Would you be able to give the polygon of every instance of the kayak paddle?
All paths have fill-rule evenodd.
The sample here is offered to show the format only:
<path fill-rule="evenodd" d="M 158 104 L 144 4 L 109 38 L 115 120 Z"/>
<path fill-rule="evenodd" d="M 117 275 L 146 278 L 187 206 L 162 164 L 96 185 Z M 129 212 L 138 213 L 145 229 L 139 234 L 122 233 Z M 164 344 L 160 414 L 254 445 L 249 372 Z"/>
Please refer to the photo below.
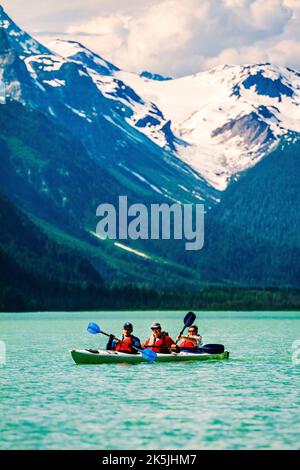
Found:
<path fill-rule="evenodd" d="M 189 352 L 190 351 L 194 353 L 200 353 L 215 354 L 219 354 L 224 352 L 225 350 L 224 345 L 220 344 L 206 344 L 206 345 L 195 348 L 193 347 L 185 347 L 181 350 Z"/>
<path fill-rule="evenodd" d="M 198 348 L 200 352 L 204 352 L 210 354 L 216 354 L 223 353 L 225 349 L 223 344 L 207 344 Z"/>
<path fill-rule="evenodd" d="M 151 361 L 155 361 L 156 360 L 157 356 L 156 352 L 150 349 L 141 349 L 134 346 L 130 346 L 134 349 L 140 352 L 145 360 Z M 102 331 L 99 325 L 93 322 L 90 322 L 88 326 L 87 331 L 92 334 L 96 334 L 101 333 L 106 336 L 108 337 L 112 336 Z M 117 338 L 113 335 L 113 339 L 125 344 L 127 344 L 123 341 Z"/>
<path fill-rule="evenodd" d="M 194 322 L 196 318 L 196 315 L 192 312 L 188 312 L 185 317 L 184 320 L 184 325 L 181 331 L 178 336 L 181 337 L 185 329 L 186 328 L 190 327 Z M 175 344 L 177 344 L 179 340 L 180 339 L 178 339 Z"/>

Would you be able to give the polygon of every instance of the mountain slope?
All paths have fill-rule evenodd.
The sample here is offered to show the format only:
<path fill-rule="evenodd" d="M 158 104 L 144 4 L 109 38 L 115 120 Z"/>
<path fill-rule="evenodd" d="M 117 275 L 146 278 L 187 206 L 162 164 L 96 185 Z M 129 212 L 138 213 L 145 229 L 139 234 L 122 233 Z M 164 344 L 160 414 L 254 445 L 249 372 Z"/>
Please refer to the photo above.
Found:
<path fill-rule="evenodd" d="M 138 195 L 140 202 L 147 204 L 152 193 L 151 188 L 144 187 L 144 181 L 134 183 L 127 179 L 121 183 L 102 166 L 89 157 L 81 143 L 62 127 L 54 124 L 45 116 L 37 111 L 29 109 L 17 102 L 8 101 L 5 106 L 0 106 L 0 189 L 19 207 L 26 212 L 59 242 L 74 247 L 95 266 L 98 271 L 110 282 L 115 282 L 116 271 L 118 283 L 128 283 L 132 281 L 141 285 L 154 286 L 158 284 L 164 273 L 169 273 L 166 283 L 170 286 L 177 282 L 196 283 L 197 273 L 189 273 L 189 268 L 172 263 L 172 253 L 158 249 L 159 241 L 153 246 L 141 245 L 135 246 L 137 254 L 133 251 L 126 251 L 126 243 L 120 246 L 111 241 L 100 240 L 95 235 L 97 222 L 96 209 L 100 203 L 107 202 L 114 203 L 117 207 L 119 194 L 127 194 L 130 201 L 136 202 Z M 159 203 L 164 200 L 157 197 L 153 202 Z"/>
<path fill-rule="evenodd" d="M 105 195 L 112 198 L 110 187 L 118 191 L 119 185 L 117 181 L 103 169 L 90 159 L 81 143 L 63 128 L 54 124 L 39 112 L 27 108 L 16 102 L 8 101 L 6 105 L 0 107 L 0 121 L 1 133 L 0 138 L 1 158 L 0 182 L 7 195 L 11 197 L 20 207 L 62 227 L 71 226 L 79 231 L 84 225 L 86 216 L 89 211 L 89 220 L 95 212 L 97 205 L 104 199 Z"/>
<path fill-rule="evenodd" d="M 205 247 L 194 257 L 182 252 L 183 262 L 198 270 L 207 281 L 230 285 L 264 287 L 273 286 L 298 288 L 300 281 L 300 206 L 299 188 L 300 182 L 300 143 L 298 135 L 290 134 L 287 138 L 283 138 L 277 148 L 263 159 L 255 166 L 242 173 L 238 181 L 233 181 L 224 193 L 221 202 L 212 209 L 206 217 L 205 236 Z"/>
<path fill-rule="evenodd" d="M 16 260 L 19 265 L 30 269 L 33 265 L 36 276 L 42 276 L 49 280 L 54 279 L 69 282 L 77 282 L 85 280 L 101 286 L 102 281 L 101 277 L 92 266 L 81 257 L 73 251 L 62 246 L 59 246 L 52 241 L 21 211 L 14 206 L 4 195 L 0 193 L 0 205 L 1 225 L 2 229 L 0 235 L 1 248 L 12 258 Z"/>
<path fill-rule="evenodd" d="M 68 301 L 67 289 L 74 290 L 77 300 L 83 286 L 90 285 L 99 288 L 103 287 L 104 283 L 98 272 L 77 252 L 53 241 L 43 232 L 21 211 L 14 206 L 4 195 L 0 193 L 0 256 L 1 260 L 0 277 L 0 307 L 2 311 L 14 305 L 16 309 L 33 308 L 37 305 L 54 305 L 52 297 L 56 299 L 58 305 Z"/>
<path fill-rule="evenodd" d="M 254 167 L 243 173 L 238 181 L 230 185 L 219 206 L 215 208 L 214 215 L 221 222 L 225 224 L 229 223 L 238 230 L 242 229 L 253 235 L 258 234 L 263 238 L 271 243 L 281 244 L 300 247 L 300 200 L 299 196 L 300 178 L 300 139 L 298 135 L 290 134 L 287 138 L 282 140 L 275 150 L 268 155 Z"/>

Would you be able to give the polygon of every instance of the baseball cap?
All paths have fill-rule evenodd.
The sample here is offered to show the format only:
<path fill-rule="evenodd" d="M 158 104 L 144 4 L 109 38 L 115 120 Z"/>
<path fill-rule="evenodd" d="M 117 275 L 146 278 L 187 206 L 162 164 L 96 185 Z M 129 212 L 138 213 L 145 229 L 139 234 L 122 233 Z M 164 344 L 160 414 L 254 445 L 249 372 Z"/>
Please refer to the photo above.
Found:
<path fill-rule="evenodd" d="M 123 326 L 123 328 L 129 328 L 133 329 L 133 325 L 129 322 L 125 322 Z"/>
<path fill-rule="evenodd" d="M 152 323 L 150 328 L 153 329 L 161 329 L 161 327 L 160 323 L 156 322 L 154 322 Z"/>

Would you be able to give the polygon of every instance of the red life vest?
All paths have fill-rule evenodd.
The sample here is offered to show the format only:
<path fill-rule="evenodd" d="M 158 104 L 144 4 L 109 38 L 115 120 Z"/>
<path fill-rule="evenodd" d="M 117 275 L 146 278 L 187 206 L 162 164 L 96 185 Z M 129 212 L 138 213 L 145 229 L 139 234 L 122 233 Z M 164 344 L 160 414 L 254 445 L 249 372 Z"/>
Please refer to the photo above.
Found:
<path fill-rule="evenodd" d="M 115 348 L 116 351 L 129 353 L 136 353 L 134 352 L 136 351 L 129 346 L 134 346 L 131 335 L 130 337 L 124 337 L 122 338 L 122 342 L 119 341 L 116 345 Z"/>
<path fill-rule="evenodd" d="M 198 347 L 195 344 L 195 342 L 191 340 L 186 339 L 184 340 L 180 343 L 180 348 L 183 349 L 195 349 Z"/>
<path fill-rule="evenodd" d="M 160 338 L 154 338 L 153 334 L 152 336 L 145 341 L 144 346 L 158 353 L 170 353 L 169 349 L 174 342 L 168 335 L 167 333 L 163 332 Z"/>

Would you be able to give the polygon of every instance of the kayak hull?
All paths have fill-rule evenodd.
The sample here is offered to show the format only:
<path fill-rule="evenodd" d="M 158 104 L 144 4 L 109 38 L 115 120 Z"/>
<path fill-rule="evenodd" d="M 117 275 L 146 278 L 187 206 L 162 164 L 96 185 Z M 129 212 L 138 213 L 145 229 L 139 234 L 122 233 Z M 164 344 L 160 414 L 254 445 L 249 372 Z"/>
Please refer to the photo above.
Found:
<path fill-rule="evenodd" d="M 150 362 L 144 359 L 140 353 L 136 354 L 128 354 L 114 351 L 100 350 L 92 352 L 88 350 L 76 350 L 74 349 L 69 351 L 73 359 L 76 364 L 93 364 L 128 363 L 132 363 L 132 364 L 144 362 Z M 228 359 L 230 354 L 227 350 L 222 353 L 215 354 L 201 353 L 193 353 L 185 352 L 166 354 L 157 354 L 157 358 L 155 362 L 174 362 L 197 361 L 203 361 L 212 360 L 212 361 Z"/>

